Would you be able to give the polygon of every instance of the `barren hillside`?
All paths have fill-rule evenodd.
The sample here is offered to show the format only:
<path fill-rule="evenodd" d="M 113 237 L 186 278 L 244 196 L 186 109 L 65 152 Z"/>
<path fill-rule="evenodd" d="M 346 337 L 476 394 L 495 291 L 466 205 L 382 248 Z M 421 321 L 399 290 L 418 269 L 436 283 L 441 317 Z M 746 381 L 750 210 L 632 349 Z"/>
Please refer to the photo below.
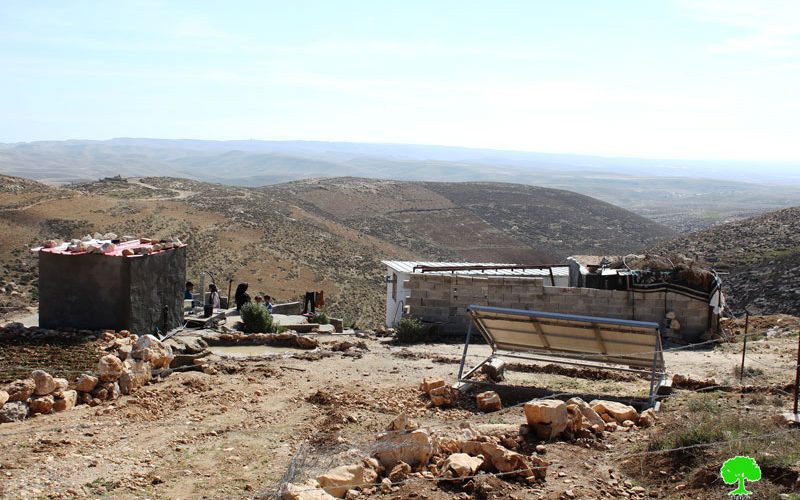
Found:
<path fill-rule="evenodd" d="M 329 309 L 349 322 L 376 323 L 382 316 L 383 294 L 381 259 L 439 259 L 543 263 L 558 262 L 571 253 L 623 253 L 671 236 L 671 230 L 612 205 L 566 191 L 496 183 L 423 183 L 344 178 L 295 182 L 261 188 L 243 188 L 172 178 L 112 179 L 58 188 L 3 176 L 0 191 L 0 267 L 7 291 L 2 297 L 4 311 L 36 302 L 36 259 L 26 249 L 45 238 L 69 238 L 96 231 L 154 237 L 179 236 L 190 243 L 188 276 L 197 281 L 200 271 L 211 271 L 224 290 L 229 279 L 249 281 L 253 291 L 271 294 L 281 300 L 293 300 L 307 290 L 325 290 L 330 298 Z"/>
<path fill-rule="evenodd" d="M 800 206 L 768 213 L 757 217 L 714 227 L 656 245 L 652 250 L 658 252 L 678 252 L 702 258 L 713 264 L 716 269 L 729 274 L 722 276 L 733 307 L 741 312 L 747 306 L 750 312 L 800 314 Z"/>

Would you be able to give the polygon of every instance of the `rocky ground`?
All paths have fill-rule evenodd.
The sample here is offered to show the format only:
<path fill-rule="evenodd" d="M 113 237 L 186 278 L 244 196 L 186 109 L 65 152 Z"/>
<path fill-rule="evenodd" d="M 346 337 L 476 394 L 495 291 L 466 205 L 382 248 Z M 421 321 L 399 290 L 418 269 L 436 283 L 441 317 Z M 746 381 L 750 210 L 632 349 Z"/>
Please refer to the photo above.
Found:
<path fill-rule="evenodd" d="M 653 427 L 624 428 L 592 438 L 545 441 L 518 431 L 527 420 L 520 401 L 505 396 L 500 412 L 479 412 L 472 394 L 461 395 L 453 408 L 436 408 L 418 386 L 425 377 L 454 381 L 462 346 L 451 344 L 396 346 L 383 337 L 317 335 L 321 348 L 288 354 L 284 348 L 276 357 L 234 358 L 210 356 L 204 371 L 175 373 L 128 396 L 96 406 L 81 405 L 70 411 L 38 416 L 22 422 L 0 424 L 0 495 L 7 497 L 219 498 L 224 497 L 271 498 L 283 483 L 301 484 L 337 466 L 350 464 L 376 452 L 378 436 L 402 412 L 435 435 L 469 432 L 484 436 L 500 433 L 507 444 L 527 456 L 548 462 L 544 481 L 484 474 L 470 481 L 441 481 L 425 477 L 404 479 L 382 488 L 379 483 L 360 496 L 394 498 L 726 498 L 730 488 L 720 480 L 718 470 L 723 461 L 738 453 L 756 457 L 762 467 L 763 480 L 749 484 L 755 498 L 773 498 L 798 489 L 800 433 L 771 422 L 774 416 L 788 410 L 797 344 L 796 325 L 767 319 L 753 321 L 763 336 L 748 343 L 748 357 L 743 384 L 738 379 L 741 343 L 666 353 L 667 368 L 673 373 L 689 373 L 710 388 L 678 389 L 664 402 Z M 509 368 L 506 384 L 533 386 L 560 392 L 644 396 L 649 381 L 625 374 L 513 362 Z M 474 346 L 468 359 L 474 362 L 487 352 L 486 346 Z"/>
<path fill-rule="evenodd" d="M 743 313 L 746 308 L 754 314 L 773 314 L 777 313 L 800 314 L 800 206 L 768 213 L 748 219 L 720 225 L 658 244 L 649 250 L 655 253 L 680 253 L 706 261 L 723 274 L 723 289 L 728 296 L 730 304 L 737 313 Z"/>

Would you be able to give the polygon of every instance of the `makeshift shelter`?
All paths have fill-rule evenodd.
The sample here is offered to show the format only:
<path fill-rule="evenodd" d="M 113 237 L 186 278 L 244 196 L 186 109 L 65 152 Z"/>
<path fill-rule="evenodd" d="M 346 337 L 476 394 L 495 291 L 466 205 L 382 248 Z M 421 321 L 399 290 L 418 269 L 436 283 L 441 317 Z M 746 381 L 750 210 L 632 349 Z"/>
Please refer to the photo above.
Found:
<path fill-rule="evenodd" d="M 137 239 L 125 242 L 91 239 L 82 242 L 34 248 L 39 257 L 39 326 L 46 328 L 71 328 L 91 330 L 106 329 L 122 330 L 126 329 L 138 334 L 152 333 L 156 328 L 163 330 L 180 326 L 183 321 L 183 292 L 186 274 L 186 244 L 172 241 L 163 242 Z"/>

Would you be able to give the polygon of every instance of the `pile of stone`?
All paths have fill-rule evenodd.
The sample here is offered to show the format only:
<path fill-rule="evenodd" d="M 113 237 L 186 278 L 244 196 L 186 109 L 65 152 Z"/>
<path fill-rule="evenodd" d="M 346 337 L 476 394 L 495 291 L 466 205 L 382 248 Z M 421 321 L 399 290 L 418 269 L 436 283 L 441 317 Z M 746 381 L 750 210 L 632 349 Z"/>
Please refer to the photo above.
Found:
<path fill-rule="evenodd" d="M 447 386 L 443 378 L 424 378 L 420 386 L 420 390 L 429 397 L 433 406 L 442 407 L 449 407 L 456 406 L 458 401 L 459 391 L 451 386 Z M 487 391 L 476 394 L 476 404 L 479 410 L 483 412 L 493 412 L 502 409 L 502 403 L 501 399 L 497 393 L 493 391 Z"/>
<path fill-rule="evenodd" d="M 56 239 L 47 240 L 42 243 L 42 248 L 49 249 L 60 248 L 67 252 L 76 253 L 105 254 L 115 252 L 117 244 L 137 241 L 148 246 L 141 246 L 122 250 L 122 256 L 145 255 L 182 246 L 180 239 L 172 237 L 164 239 L 139 238 L 129 235 L 119 236 L 112 232 L 104 234 L 98 233 L 88 234 L 79 239 L 73 239 L 68 242 Z"/>
<path fill-rule="evenodd" d="M 640 413 L 631 406 L 617 402 L 601 400 L 594 400 L 588 403 L 579 398 L 573 398 L 566 401 L 550 399 L 532 401 L 523 405 L 527 423 L 520 432 L 527 433 L 533 432 L 541 440 L 551 440 L 561 437 L 568 439 L 602 437 L 605 432 L 613 432 L 621 428 L 634 429 L 641 427 L 650 427 L 655 424 L 655 413 L 651 408 Z"/>
<path fill-rule="evenodd" d="M 455 485 L 464 485 L 475 476 L 484 473 L 495 474 L 507 480 L 520 480 L 527 484 L 544 481 L 549 463 L 535 454 L 527 455 L 517 451 L 524 439 L 519 433 L 502 429 L 480 432 L 468 426 L 457 430 L 446 430 L 435 433 L 421 427 L 403 413 L 392 421 L 385 432 L 377 436 L 372 455 L 363 459 L 359 462 L 334 468 L 302 484 L 287 484 L 282 493 L 282 499 L 300 500 L 340 498 L 351 498 L 396 492 L 404 481 L 426 480 Z"/>
<path fill-rule="evenodd" d="M 701 377 L 690 374 L 685 375 L 681 374 L 674 374 L 672 381 L 672 387 L 678 389 L 688 389 L 692 390 L 705 389 L 713 387 L 717 387 L 721 384 L 715 379 L 710 377 Z"/>
<path fill-rule="evenodd" d="M 168 374 L 173 355 L 171 349 L 149 334 L 139 337 L 123 331 L 120 338 L 115 338 L 109 347 L 113 354 L 103 355 L 98 362 L 96 374 L 82 373 L 75 381 L 71 388 L 67 379 L 54 377 L 42 370 L 33 370 L 29 378 L 14 381 L 4 390 L 0 390 L 0 423 L 4 423 L 23 420 L 29 416 L 69 410 L 78 404 L 98 405 L 105 401 L 118 399 L 122 394 L 131 394 L 152 380 L 154 376 L 164 376 Z M 109 331 L 103 335 L 114 336 Z"/>
<path fill-rule="evenodd" d="M 56 411 L 64 411 L 73 408 L 77 401 L 77 391 L 68 389 L 69 382 L 65 379 L 54 377 L 42 370 L 34 370 L 29 378 L 14 381 L 0 392 L 0 423 L 4 423 L 23 420 L 30 414 L 50 413 Z"/>

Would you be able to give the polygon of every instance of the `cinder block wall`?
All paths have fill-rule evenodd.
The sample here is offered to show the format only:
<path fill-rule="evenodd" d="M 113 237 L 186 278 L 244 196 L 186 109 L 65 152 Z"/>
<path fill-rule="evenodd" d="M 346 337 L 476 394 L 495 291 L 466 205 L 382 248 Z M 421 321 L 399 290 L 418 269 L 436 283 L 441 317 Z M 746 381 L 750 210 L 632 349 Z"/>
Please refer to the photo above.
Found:
<path fill-rule="evenodd" d="M 106 256 L 92 254 L 64 255 L 39 252 L 39 325 L 46 328 L 68 327 L 87 330 L 110 329 L 118 330 L 127 329 L 139 335 L 150 333 L 157 327 L 163 329 L 164 306 L 167 306 L 167 329 L 181 325 L 183 321 L 183 289 L 185 281 L 186 248 L 179 248 L 150 255 L 131 258 Z"/>
<path fill-rule="evenodd" d="M 411 315 L 427 322 L 439 323 L 446 332 L 459 333 L 466 331 L 467 324 L 466 309 L 470 304 L 542 311 L 658 322 L 662 320 L 666 311 L 674 310 L 682 326 L 681 334 L 690 341 L 708 329 L 708 305 L 704 302 L 670 292 L 654 292 L 650 293 L 579 288 L 572 288 L 544 286 L 542 278 L 473 277 L 415 274 L 403 284 L 409 295 L 405 301 L 410 307 Z"/>

